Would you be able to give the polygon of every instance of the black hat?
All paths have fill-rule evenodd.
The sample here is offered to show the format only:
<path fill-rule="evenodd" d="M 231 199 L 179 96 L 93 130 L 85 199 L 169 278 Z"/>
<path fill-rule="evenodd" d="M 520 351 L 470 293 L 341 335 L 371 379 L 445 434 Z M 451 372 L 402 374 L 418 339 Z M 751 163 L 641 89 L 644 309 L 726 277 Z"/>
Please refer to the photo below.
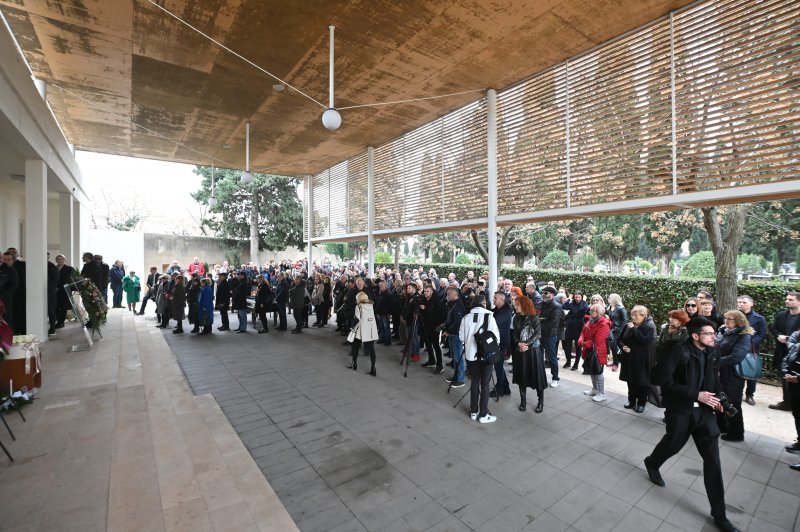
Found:
<path fill-rule="evenodd" d="M 555 295 L 557 292 L 555 288 L 548 286 L 546 286 L 542 288 L 542 292 L 544 293 L 546 292 Z"/>

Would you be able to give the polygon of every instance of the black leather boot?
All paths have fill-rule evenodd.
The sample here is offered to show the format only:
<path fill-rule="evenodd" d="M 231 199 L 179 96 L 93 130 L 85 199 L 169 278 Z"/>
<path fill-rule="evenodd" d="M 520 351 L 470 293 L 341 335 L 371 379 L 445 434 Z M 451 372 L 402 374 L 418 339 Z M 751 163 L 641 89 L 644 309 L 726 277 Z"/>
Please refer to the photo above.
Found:
<path fill-rule="evenodd" d="M 537 405 L 534 411 L 536 413 L 541 413 L 543 410 L 543 397 L 539 397 L 538 400 Z"/>
<path fill-rule="evenodd" d="M 520 393 L 520 403 L 519 410 L 522 411 L 526 411 L 526 393 L 522 391 Z"/>

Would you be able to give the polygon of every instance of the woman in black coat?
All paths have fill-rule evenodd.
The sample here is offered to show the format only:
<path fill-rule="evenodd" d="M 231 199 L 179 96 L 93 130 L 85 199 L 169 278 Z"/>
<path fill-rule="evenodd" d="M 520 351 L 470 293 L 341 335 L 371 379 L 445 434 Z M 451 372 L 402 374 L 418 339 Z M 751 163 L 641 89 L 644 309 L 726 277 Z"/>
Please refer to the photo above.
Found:
<path fill-rule="evenodd" d="M 419 302 L 420 316 L 420 335 L 424 342 L 425 348 L 428 354 L 428 361 L 421 367 L 433 367 L 436 374 L 443 372 L 443 361 L 441 348 L 439 340 L 439 331 L 438 327 L 446 321 L 446 309 L 439 298 L 432 286 L 429 285 L 424 288 L 422 297 Z"/>
<path fill-rule="evenodd" d="M 752 347 L 752 336 L 755 332 L 750 326 L 745 315 L 739 311 L 729 311 L 724 314 L 724 326 L 720 328 L 716 340 L 717 352 L 719 359 L 721 385 L 730 402 L 737 408 L 738 412 L 735 416 L 718 415 L 717 419 L 720 430 L 723 434 L 721 438 L 727 441 L 744 441 L 744 428 L 741 404 L 745 381 L 736 374 L 735 366 L 742 362 Z"/>
<path fill-rule="evenodd" d="M 176 277 L 175 283 L 171 295 L 171 317 L 177 321 L 177 326 L 172 332 L 175 334 L 181 334 L 184 332 L 182 328 L 182 322 L 185 317 L 186 296 L 185 283 L 185 279 L 182 274 Z"/>
<path fill-rule="evenodd" d="M 544 391 L 548 386 L 545 372 L 543 351 L 540 344 L 541 340 L 541 325 L 535 308 L 530 298 L 524 296 L 515 298 L 514 305 L 516 313 L 513 319 L 512 339 L 511 346 L 513 369 L 512 383 L 519 385 L 520 399 L 519 411 L 526 411 L 526 394 L 527 388 L 536 389 L 538 400 L 535 412 L 540 414 L 543 409 L 543 399 Z"/>
<path fill-rule="evenodd" d="M 269 332 L 267 316 L 266 315 L 275 298 L 273 289 L 265 276 L 260 274 L 256 278 L 258 285 L 257 284 L 256 302 L 256 312 L 262 324 L 262 329 L 258 331 L 258 334 L 265 334 Z"/>
<path fill-rule="evenodd" d="M 651 382 L 651 371 L 655 362 L 656 328 L 647 308 L 638 304 L 631 311 L 631 321 L 622 330 L 618 343 L 621 350 L 621 363 L 620 380 L 628 382 L 628 403 L 623 406 L 628 409 L 633 409 L 638 413 L 644 412 Z"/>
<path fill-rule="evenodd" d="M 194 333 L 199 333 L 200 331 L 198 317 L 198 305 L 200 293 L 200 280 L 199 276 L 192 276 L 186 294 L 186 298 L 188 305 L 188 319 L 189 323 L 194 325 L 193 329 L 189 332 Z"/>
<path fill-rule="evenodd" d="M 572 362 L 572 350 L 574 346 L 575 359 L 571 369 L 576 371 L 581 357 L 581 347 L 578 341 L 580 337 L 585 321 L 585 317 L 589 312 L 589 306 L 583 298 L 583 294 L 579 291 L 575 291 L 572 296 L 571 300 L 564 303 L 561 308 L 566 312 L 564 322 L 565 326 L 562 344 L 566 359 L 566 362 L 563 368 L 569 368 Z"/>

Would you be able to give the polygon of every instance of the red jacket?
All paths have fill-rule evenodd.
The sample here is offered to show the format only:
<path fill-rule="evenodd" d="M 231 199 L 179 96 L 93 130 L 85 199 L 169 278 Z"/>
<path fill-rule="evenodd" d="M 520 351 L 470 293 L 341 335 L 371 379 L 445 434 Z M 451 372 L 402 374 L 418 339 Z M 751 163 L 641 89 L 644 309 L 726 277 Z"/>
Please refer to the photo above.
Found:
<path fill-rule="evenodd" d="M 197 264 L 193 263 L 189 265 L 188 272 L 191 275 L 197 272 L 200 277 L 204 277 L 205 275 L 204 267 L 204 263 L 200 262 Z"/>
<path fill-rule="evenodd" d="M 597 355 L 599 364 L 603 366 L 607 365 L 608 355 L 607 339 L 613 325 L 606 315 L 595 321 L 590 320 L 585 323 L 579 341 L 583 350 L 582 357 L 585 360 L 588 349 L 594 348 Z"/>

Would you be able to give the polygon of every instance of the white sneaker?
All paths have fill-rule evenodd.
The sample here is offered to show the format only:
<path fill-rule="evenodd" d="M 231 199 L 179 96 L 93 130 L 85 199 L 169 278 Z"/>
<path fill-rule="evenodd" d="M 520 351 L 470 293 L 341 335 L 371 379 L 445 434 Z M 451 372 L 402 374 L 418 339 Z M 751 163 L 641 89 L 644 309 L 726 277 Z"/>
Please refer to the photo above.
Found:
<path fill-rule="evenodd" d="M 596 402 L 601 402 L 606 400 L 607 399 L 605 394 L 597 394 L 591 399 Z"/>
<path fill-rule="evenodd" d="M 478 413 L 470 413 L 470 417 L 473 421 L 478 419 Z"/>
<path fill-rule="evenodd" d="M 559 381 L 557 380 L 552 380 L 550 383 L 550 387 L 553 388 L 558 388 L 559 384 Z"/>
<path fill-rule="evenodd" d="M 585 395 L 592 397 L 596 396 L 598 394 L 597 390 L 593 389 L 589 389 L 591 390 L 586 390 L 582 393 Z"/>
<path fill-rule="evenodd" d="M 483 424 L 487 423 L 491 423 L 495 422 L 497 418 L 495 418 L 497 417 L 487 413 L 487 415 L 479 419 L 479 422 Z"/>

